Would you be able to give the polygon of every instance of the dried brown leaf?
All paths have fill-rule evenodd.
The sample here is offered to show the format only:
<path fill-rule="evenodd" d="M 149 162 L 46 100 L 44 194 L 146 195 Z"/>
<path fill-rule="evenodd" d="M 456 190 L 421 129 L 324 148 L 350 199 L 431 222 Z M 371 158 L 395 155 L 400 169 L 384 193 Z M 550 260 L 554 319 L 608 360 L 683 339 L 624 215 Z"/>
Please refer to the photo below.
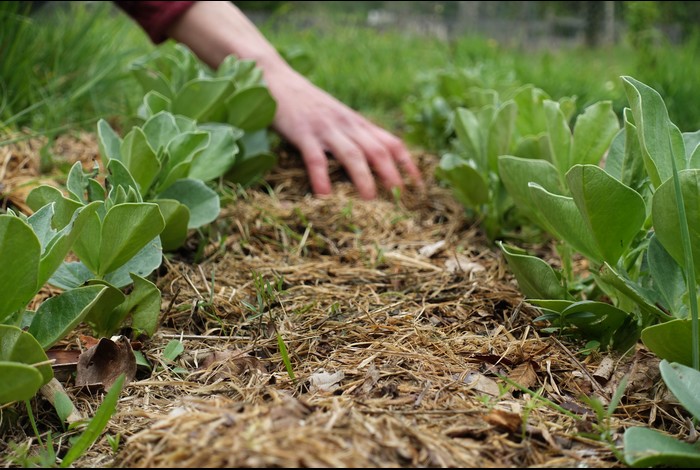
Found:
<path fill-rule="evenodd" d="M 108 390 L 114 382 L 121 374 L 125 374 L 125 386 L 136 376 L 136 359 L 128 339 L 122 335 L 115 341 L 108 338 L 101 338 L 97 345 L 91 347 L 81 354 L 78 361 L 76 373 L 76 386 L 102 386 Z"/>
<path fill-rule="evenodd" d="M 528 389 L 534 386 L 537 382 L 537 376 L 534 365 L 530 360 L 522 363 L 513 369 L 508 376 L 510 380 Z"/>

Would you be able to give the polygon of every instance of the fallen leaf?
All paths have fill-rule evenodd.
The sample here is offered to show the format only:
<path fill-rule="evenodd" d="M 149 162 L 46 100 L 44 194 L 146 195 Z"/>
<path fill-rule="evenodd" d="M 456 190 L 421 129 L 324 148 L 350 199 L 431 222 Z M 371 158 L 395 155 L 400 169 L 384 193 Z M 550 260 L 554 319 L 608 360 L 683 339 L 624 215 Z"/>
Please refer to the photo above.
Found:
<path fill-rule="evenodd" d="M 467 274 L 485 271 L 484 266 L 478 263 L 473 262 L 469 259 L 461 255 L 457 255 L 456 257 L 452 257 L 448 258 L 445 262 L 445 268 L 449 273 L 462 272 Z"/>
<path fill-rule="evenodd" d="M 218 379 L 228 376 L 239 376 L 250 370 L 257 370 L 261 372 L 268 372 L 265 366 L 257 357 L 251 356 L 245 352 L 238 350 L 226 350 L 222 351 L 215 351 L 208 355 L 201 361 L 200 370 L 207 369 L 214 371 L 213 378 Z"/>
<path fill-rule="evenodd" d="M 484 416 L 484 420 L 488 423 L 496 427 L 501 428 L 511 433 L 514 433 L 520 429 L 522 423 L 522 419 L 520 415 L 503 410 L 495 409 Z"/>
<path fill-rule="evenodd" d="M 341 370 L 334 373 L 329 373 L 324 370 L 320 370 L 320 371 L 313 373 L 309 378 L 311 392 L 319 391 L 322 392 L 331 392 L 339 388 L 338 382 L 339 382 L 344 378 L 344 374 Z"/>
<path fill-rule="evenodd" d="M 136 359 L 129 340 L 125 336 L 120 336 L 114 341 L 108 338 L 101 338 L 97 344 L 84 351 L 79 357 L 76 372 L 76 386 L 101 386 L 108 390 L 120 374 L 125 374 L 124 385 L 128 384 L 135 377 L 136 371 Z"/>
<path fill-rule="evenodd" d="M 428 245 L 426 245 L 419 249 L 419 255 L 429 258 L 436 254 L 438 252 L 445 246 L 446 242 L 444 239 L 439 241 Z"/>
<path fill-rule="evenodd" d="M 463 378 L 464 383 L 470 386 L 470 388 L 479 392 L 489 395 L 497 397 L 502 393 L 497 383 L 491 379 L 478 372 L 470 371 Z"/>
<path fill-rule="evenodd" d="M 81 353 L 79 350 L 49 349 L 46 352 L 48 358 L 53 361 L 52 368 L 54 373 L 54 377 L 59 381 L 66 381 L 76 370 L 79 357 Z"/>
<path fill-rule="evenodd" d="M 79 335 L 79 339 L 82 345 L 85 349 L 88 349 L 92 347 L 97 345 L 99 343 L 99 339 L 88 335 Z"/>
<path fill-rule="evenodd" d="M 508 378 L 512 381 L 525 388 L 530 388 L 537 383 L 537 375 L 534 367 L 532 361 L 525 361 L 516 367 L 508 374 Z"/>

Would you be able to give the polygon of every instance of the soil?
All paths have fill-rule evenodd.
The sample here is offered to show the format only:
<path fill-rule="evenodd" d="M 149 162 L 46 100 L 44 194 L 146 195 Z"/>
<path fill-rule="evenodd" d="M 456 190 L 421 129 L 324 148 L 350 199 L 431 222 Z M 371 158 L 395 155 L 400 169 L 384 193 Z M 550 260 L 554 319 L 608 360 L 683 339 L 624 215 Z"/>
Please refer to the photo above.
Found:
<path fill-rule="evenodd" d="M 478 224 L 432 176 L 437 156 L 415 155 L 428 181 L 424 191 L 408 189 L 397 199 L 386 193 L 373 202 L 359 199 L 337 163 L 332 165 L 333 195 L 313 198 L 299 157 L 280 150 L 280 163 L 261 185 L 243 190 L 221 183 L 222 212 L 208 229 L 192 233 L 183 249 L 165 255 L 162 267 L 150 277 L 162 291 L 161 327 L 153 337 L 132 342 L 153 367 L 141 369 L 122 391 L 117 408 L 100 439 L 73 465 L 89 467 L 622 467 L 622 435 L 629 426 L 650 426 L 683 437 L 692 430 L 687 416 L 670 400 L 658 374 L 658 361 L 641 346 L 626 355 L 585 350 L 582 343 L 552 334 L 535 320 L 540 313 L 524 301 L 498 249 L 483 236 Z M 32 184 L 61 181 L 61 172 L 39 173 L 40 140 L 0 148 L 4 205 L 18 209 Z M 17 466 L 17 444 L 33 454 L 38 448 L 23 404 L 1 410 L 0 466 Z M 42 439 L 51 432 L 60 458 L 78 430 L 64 430 L 51 405 L 39 395 L 32 402 Z M 89 166 L 98 154 L 93 134 L 60 137 L 51 148 L 67 162 L 80 160 Z M 104 390 L 76 386 L 71 375 L 60 381 L 80 412 L 91 417 L 104 396 Z M 607 417 L 596 413 L 596 402 L 605 410 L 620 384 L 625 387 L 622 399 Z M 182 343 L 184 351 L 172 362 L 164 351 L 173 340 Z M 66 349 L 85 348 L 80 331 L 62 343 Z"/>

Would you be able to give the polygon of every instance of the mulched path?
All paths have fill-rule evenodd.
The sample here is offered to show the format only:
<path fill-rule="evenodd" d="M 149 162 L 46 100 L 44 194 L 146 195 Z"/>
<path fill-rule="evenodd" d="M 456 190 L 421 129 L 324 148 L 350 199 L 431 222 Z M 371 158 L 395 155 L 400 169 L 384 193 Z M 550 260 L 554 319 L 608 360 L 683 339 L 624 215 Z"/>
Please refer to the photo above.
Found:
<path fill-rule="evenodd" d="M 103 437 L 74 465 L 89 467 L 621 467 L 622 434 L 628 426 L 648 426 L 687 436 L 689 421 L 669 397 L 659 378 L 656 359 L 642 348 L 624 357 L 611 353 L 583 353 L 581 344 L 545 333 L 535 319 L 539 312 L 524 302 L 500 252 L 484 238 L 476 222 L 467 218 L 462 207 L 431 177 L 437 156 L 416 155 L 428 181 L 426 192 L 405 191 L 399 200 L 386 194 L 373 202 L 359 200 L 337 164 L 333 167 L 334 195 L 322 198 L 310 197 L 305 173 L 297 156 L 281 151 L 280 164 L 259 187 L 244 190 L 221 184 L 222 212 L 212 227 L 193 233 L 182 250 L 166 254 L 162 267 L 152 276 L 163 295 L 161 327 L 153 337 L 141 341 L 141 352 L 154 366 L 152 371 L 142 370 L 125 388 L 105 434 L 121 437 L 116 452 Z M 21 208 L 22 195 L 37 179 L 39 142 L 0 147 L 5 203 Z M 36 444 L 21 406 L 14 426 L 0 428 L 0 465 L 12 467 L 8 442 Z M 97 152 L 94 136 L 84 134 L 62 138 L 53 148 L 65 158 L 90 162 Z M 69 379 L 63 385 L 80 410 L 91 416 L 104 394 L 74 386 Z M 622 401 L 609 418 L 597 416 L 586 396 L 607 404 L 624 377 L 629 378 Z M 42 431 L 63 432 L 50 406 L 37 397 L 34 408 Z M 171 341 L 180 341 L 185 350 L 172 362 L 162 353 Z M 75 346 L 77 338 L 68 338 L 65 344 Z"/>

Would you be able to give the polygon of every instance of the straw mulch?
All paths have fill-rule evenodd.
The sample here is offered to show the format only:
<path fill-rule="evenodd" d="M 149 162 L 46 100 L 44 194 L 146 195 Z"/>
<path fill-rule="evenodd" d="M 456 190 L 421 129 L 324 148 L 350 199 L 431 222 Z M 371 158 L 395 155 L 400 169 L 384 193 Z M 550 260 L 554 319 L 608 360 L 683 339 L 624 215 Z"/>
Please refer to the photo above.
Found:
<path fill-rule="evenodd" d="M 125 389 L 105 433 L 122 436 L 116 453 L 102 438 L 75 464 L 84 467 L 623 467 L 608 444 L 598 439 L 605 431 L 619 451 L 626 426 L 653 426 L 681 436 L 690 432 L 687 417 L 669 401 L 658 377 L 657 360 L 641 348 L 624 357 L 611 353 L 582 354 L 582 345 L 547 334 L 533 320 L 539 313 L 524 302 L 500 253 L 482 236 L 477 222 L 466 219 L 464 209 L 431 176 L 437 157 L 417 155 L 427 179 L 426 192 L 406 191 L 398 201 L 387 195 L 371 202 L 359 200 L 341 170 L 334 165 L 334 195 L 323 198 L 310 197 L 306 176 L 299 158 L 281 151 L 280 164 L 262 186 L 245 190 L 225 188 L 221 216 L 209 229 L 192 235 L 184 248 L 166 255 L 162 268 L 152 277 L 163 293 L 161 328 L 153 338 L 143 340 L 141 351 L 155 368 L 141 372 Z M 606 405 L 624 376 L 630 377 L 623 399 L 609 421 L 600 421 L 583 397 L 594 397 Z M 81 410 L 91 415 L 103 396 L 77 388 L 68 381 L 64 386 Z M 185 350 L 171 363 L 163 354 L 167 343 L 179 339 Z M 94 139 L 76 138 L 75 146 L 94 145 Z M 72 153 L 78 158 L 92 158 L 90 151 Z M 514 381 L 533 393 L 511 386 Z"/>

